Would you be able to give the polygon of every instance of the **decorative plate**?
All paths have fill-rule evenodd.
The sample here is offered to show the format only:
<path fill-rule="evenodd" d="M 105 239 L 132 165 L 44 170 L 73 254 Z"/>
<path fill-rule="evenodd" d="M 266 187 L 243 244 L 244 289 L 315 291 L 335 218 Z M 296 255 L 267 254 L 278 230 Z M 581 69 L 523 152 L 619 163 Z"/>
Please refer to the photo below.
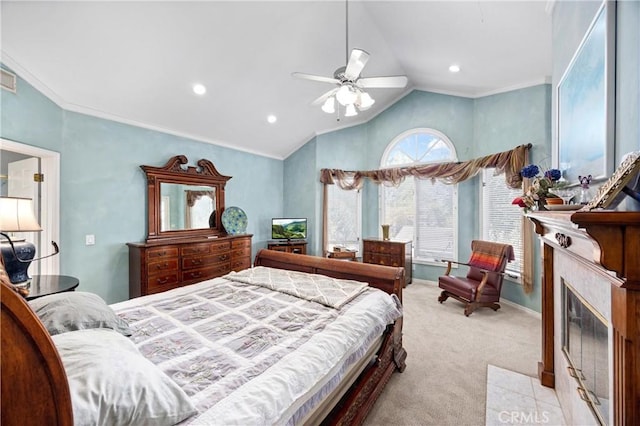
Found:
<path fill-rule="evenodd" d="M 568 204 L 560 205 L 546 204 L 545 206 L 548 210 L 553 211 L 570 211 L 577 210 L 585 206 L 578 204 Z"/>
<path fill-rule="evenodd" d="M 246 232 L 248 222 L 247 217 L 244 211 L 238 207 L 233 206 L 225 209 L 221 217 L 221 221 L 227 233 L 231 235 L 242 234 Z"/>

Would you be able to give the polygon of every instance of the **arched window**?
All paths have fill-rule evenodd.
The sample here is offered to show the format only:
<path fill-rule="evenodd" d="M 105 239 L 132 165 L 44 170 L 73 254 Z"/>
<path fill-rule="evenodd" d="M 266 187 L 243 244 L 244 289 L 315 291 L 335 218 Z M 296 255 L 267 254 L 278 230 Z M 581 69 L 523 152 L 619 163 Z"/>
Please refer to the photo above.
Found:
<path fill-rule="evenodd" d="M 413 240 L 414 255 L 414 261 L 430 262 L 436 259 L 455 259 L 457 255 L 457 231 L 458 219 L 457 196 L 457 184 L 449 185 L 436 181 L 407 177 L 403 183 L 396 187 L 383 185 L 380 192 L 381 204 L 381 223 L 390 224 L 390 238 L 398 240 Z M 407 131 L 399 135 L 390 143 L 382 157 L 381 168 L 409 166 L 424 164 L 457 161 L 455 149 L 448 137 L 437 130 L 425 128 L 420 128 Z"/>

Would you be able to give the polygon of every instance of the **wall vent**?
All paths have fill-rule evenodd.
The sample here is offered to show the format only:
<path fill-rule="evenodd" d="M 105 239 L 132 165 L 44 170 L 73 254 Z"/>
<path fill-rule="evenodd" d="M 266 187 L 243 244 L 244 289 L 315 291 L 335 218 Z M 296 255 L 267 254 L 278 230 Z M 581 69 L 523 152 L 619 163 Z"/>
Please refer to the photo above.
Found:
<path fill-rule="evenodd" d="M 16 75 L 7 71 L 3 69 L 0 69 L 1 77 L 1 82 L 0 84 L 1 88 L 7 90 L 11 92 L 16 93 Z"/>

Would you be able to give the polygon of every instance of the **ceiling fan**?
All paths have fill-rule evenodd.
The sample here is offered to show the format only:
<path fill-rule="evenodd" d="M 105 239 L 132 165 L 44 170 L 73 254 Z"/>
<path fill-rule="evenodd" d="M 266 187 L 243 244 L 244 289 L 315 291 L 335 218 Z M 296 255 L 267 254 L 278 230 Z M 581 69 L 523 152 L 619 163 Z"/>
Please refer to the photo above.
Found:
<path fill-rule="evenodd" d="M 337 86 L 322 95 L 312 102 L 312 106 L 322 104 L 322 110 L 328 113 L 335 113 L 335 101 L 345 107 L 345 116 L 356 116 L 358 110 L 363 111 L 371 107 L 375 101 L 364 89 L 373 88 L 404 88 L 407 84 L 408 80 L 406 76 L 361 77 L 361 73 L 369 58 L 369 53 L 361 49 L 354 48 L 349 56 L 348 41 L 348 0 L 346 0 L 346 41 L 347 65 L 339 68 L 334 73 L 333 78 L 298 72 L 293 72 L 292 77 L 334 84 Z"/>

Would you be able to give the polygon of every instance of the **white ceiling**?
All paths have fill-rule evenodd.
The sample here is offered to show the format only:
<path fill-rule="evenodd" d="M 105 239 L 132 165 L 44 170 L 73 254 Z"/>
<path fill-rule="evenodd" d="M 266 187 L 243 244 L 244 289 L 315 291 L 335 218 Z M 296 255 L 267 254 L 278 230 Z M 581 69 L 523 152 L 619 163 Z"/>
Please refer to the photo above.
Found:
<path fill-rule="evenodd" d="M 329 76 L 346 62 L 345 9 L 344 1 L 228 1 L 59 2 L 1 1 L 2 61 L 64 108 L 150 128 L 276 158 L 285 158 L 315 135 L 369 120 L 413 89 L 476 97 L 543 83 L 551 76 L 551 17 L 547 1 L 349 1 L 349 50 L 355 46 L 371 53 L 362 76 L 408 75 L 409 83 L 406 89 L 369 89 L 376 102 L 371 109 L 354 117 L 337 119 L 309 103 L 331 88 L 330 84 L 291 78 L 292 71 Z M 202 97 L 194 95 L 190 87 L 198 81 L 209 89 Z M 452 63 L 460 64 L 461 72 L 453 74 L 447 70 Z M 269 113 L 279 117 L 275 125 L 266 122 Z"/>

